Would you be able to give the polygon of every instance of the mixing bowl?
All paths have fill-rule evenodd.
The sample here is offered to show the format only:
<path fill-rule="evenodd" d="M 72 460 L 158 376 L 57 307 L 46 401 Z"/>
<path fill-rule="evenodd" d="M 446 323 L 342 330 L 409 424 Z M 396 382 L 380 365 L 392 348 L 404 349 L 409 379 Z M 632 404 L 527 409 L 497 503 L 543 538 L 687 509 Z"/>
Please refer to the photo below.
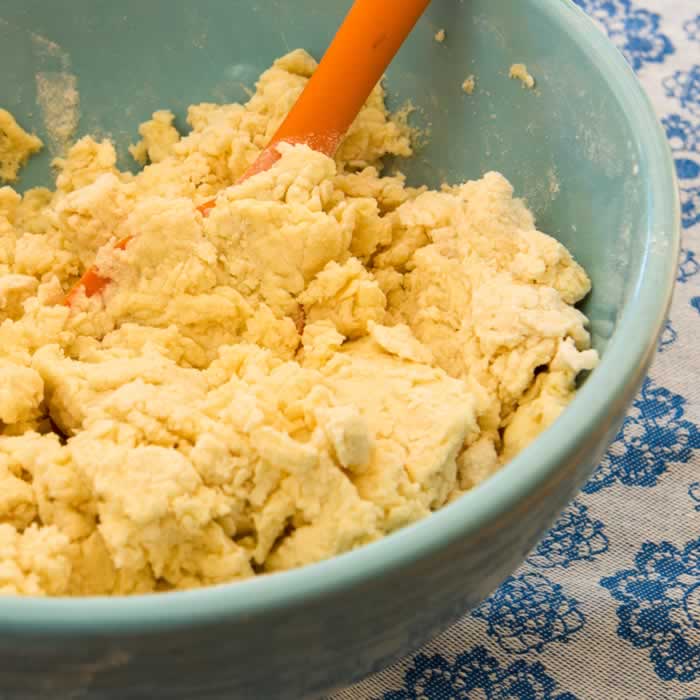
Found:
<path fill-rule="evenodd" d="M 295 698 L 316 697 L 378 669 L 432 637 L 481 600 L 514 570 L 586 479 L 618 427 L 648 368 L 670 299 L 680 237 L 672 162 L 650 106 L 627 64 L 596 27 L 568 0 L 435 0 L 390 69 L 388 84 L 394 106 L 411 99 L 417 122 L 429 131 L 428 142 L 412 161 L 401 166 L 415 182 L 463 181 L 491 169 L 502 171 L 535 211 L 540 227 L 567 245 L 591 275 L 594 290 L 583 306 L 602 360 L 558 422 L 493 478 L 428 519 L 350 554 L 298 570 L 211 589 L 118 599 L 0 599 L 0 694 L 4 698 Z M 257 75 L 288 48 L 304 47 L 319 57 L 350 4 L 349 0 L 246 1 L 104 0 L 2 0 L 0 7 L 0 104 L 50 143 L 59 125 L 52 100 L 66 99 L 62 91 L 46 95 L 47 80 L 77 87 L 80 98 L 80 131 L 112 136 L 124 155 L 138 123 L 158 108 L 173 108 L 181 120 L 188 103 L 242 99 Z M 48 154 L 33 161 L 20 183 L 24 186 L 49 182 Z M 537 81 L 534 91 L 507 77 L 513 62 L 525 62 Z M 474 73 L 478 87 L 471 97 L 460 90 L 464 78 Z M 443 45 L 432 39 L 438 28 L 447 28 Z"/>

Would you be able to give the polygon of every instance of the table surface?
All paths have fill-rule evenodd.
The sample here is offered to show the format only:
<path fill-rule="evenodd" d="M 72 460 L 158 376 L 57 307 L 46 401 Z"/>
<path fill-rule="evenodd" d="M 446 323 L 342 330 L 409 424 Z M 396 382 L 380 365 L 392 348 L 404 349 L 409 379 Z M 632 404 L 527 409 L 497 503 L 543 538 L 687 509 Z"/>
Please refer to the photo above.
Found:
<path fill-rule="evenodd" d="M 668 135 L 676 163 L 683 211 L 682 250 L 673 305 L 652 369 L 610 450 L 586 486 L 528 558 L 525 564 L 477 609 L 415 655 L 337 695 L 335 700 L 700 700 L 700 354 L 694 341 L 700 345 L 700 0 L 574 0 L 592 15 L 630 62 L 651 98 Z"/>

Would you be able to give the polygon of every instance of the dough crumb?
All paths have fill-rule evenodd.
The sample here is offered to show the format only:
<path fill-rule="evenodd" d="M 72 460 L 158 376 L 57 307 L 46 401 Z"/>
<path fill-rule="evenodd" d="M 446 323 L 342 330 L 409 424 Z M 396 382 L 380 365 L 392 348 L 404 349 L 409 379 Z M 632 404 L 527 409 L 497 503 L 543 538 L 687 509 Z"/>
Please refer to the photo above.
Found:
<path fill-rule="evenodd" d="M 439 43 L 443 43 L 445 41 L 446 35 L 445 29 L 440 28 L 435 34 L 434 37 L 435 41 Z"/>
<path fill-rule="evenodd" d="M 462 90 L 468 95 L 472 95 L 474 91 L 476 83 L 476 79 L 474 75 L 470 75 L 463 81 L 462 86 Z"/>
<path fill-rule="evenodd" d="M 535 78 L 529 73 L 526 65 L 521 63 L 517 63 L 512 65 L 511 66 L 509 72 L 509 78 L 519 80 L 523 86 L 529 89 L 533 89 L 535 85 Z"/>
<path fill-rule="evenodd" d="M 29 158 L 43 147 L 42 141 L 34 134 L 29 134 L 20 127 L 12 115 L 4 109 L 0 109 L 0 181 L 11 182 L 16 181 L 19 171 Z"/>

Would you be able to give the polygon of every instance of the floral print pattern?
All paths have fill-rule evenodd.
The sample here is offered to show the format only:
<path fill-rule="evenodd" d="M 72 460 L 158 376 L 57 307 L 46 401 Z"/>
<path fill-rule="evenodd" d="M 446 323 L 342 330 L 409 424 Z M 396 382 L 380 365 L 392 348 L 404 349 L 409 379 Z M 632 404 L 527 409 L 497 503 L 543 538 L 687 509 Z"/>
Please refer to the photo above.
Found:
<path fill-rule="evenodd" d="M 687 543 L 681 550 L 668 542 L 645 542 L 635 558 L 635 568 L 620 571 L 610 577 L 602 578 L 601 583 L 621 605 L 616 609 L 619 621 L 618 635 L 638 648 L 648 650 L 656 674 L 663 680 L 677 680 L 684 683 L 700 680 L 700 539 Z"/>

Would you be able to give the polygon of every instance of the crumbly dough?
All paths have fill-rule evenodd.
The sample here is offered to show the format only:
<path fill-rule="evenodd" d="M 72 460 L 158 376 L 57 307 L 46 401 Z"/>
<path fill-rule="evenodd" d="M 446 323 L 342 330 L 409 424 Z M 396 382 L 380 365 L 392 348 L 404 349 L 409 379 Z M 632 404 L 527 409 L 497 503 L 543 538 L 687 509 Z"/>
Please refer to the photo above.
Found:
<path fill-rule="evenodd" d="M 535 85 L 535 79 L 529 72 L 526 65 L 521 63 L 512 64 L 509 70 L 509 78 L 519 80 L 525 88 L 533 89 Z"/>
<path fill-rule="evenodd" d="M 282 158 L 268 171 L 234 185 L 265 145 L 315 69 L 314 59 L 297 50 L 273 63 L 247 105 L 199 104 L 188 109 L 189 135 L 178 135 L 169 112 L 159 112 L 141 128 L 134 155 L 151 163 L 136 175 L 117 171 L 112 143 L 83 137 L 60 162 L 55 191 L 0 189 L 0 593 L 42 595 L 128 594 L 182 589 L 231 581 L 319 561 L 367 543 L 428 515 L 493 473 L 555 419 L 574 395 L 576 374 L 595 365 L 584 316 L 572 306 L 590 290 L 587 275 L 559 242 L 537 231 L 531 214 L 499 173 L 437 191 L 407 187 L 402 175 L 381 176 L 382 157 L 411 155 L 407 128 L 388 114 L 379 85 L 353 125 L 335 160 L 301 146 L 281 145 Z M 59 302 L 80 274 L 92 264 L 113 281 L 100 296 L 80 296 L 70 309 Z M 206 218 L 195 207 L 215 195 L 217 205 Z M 113 242 L 133 235 L 125 250 L 116 250 Z"/>
<path fill-rule="evenodd" d="M 446 37 L 446 32 L 444 28 L 441 28 L 436 32 L 434 36 L 434 40 L 439 43 L 443 43 L 445 41 Z"/>
<path fill-rule="evenodd" d="M 36 135 L 25 132 L 17 123 L 13 116 L 6 110 L 0 108 L 0 181 L 11 182 L 16 181 L 18 172 L 31 155 L 39 151 L 42 146 L 42 142 Z"/>

